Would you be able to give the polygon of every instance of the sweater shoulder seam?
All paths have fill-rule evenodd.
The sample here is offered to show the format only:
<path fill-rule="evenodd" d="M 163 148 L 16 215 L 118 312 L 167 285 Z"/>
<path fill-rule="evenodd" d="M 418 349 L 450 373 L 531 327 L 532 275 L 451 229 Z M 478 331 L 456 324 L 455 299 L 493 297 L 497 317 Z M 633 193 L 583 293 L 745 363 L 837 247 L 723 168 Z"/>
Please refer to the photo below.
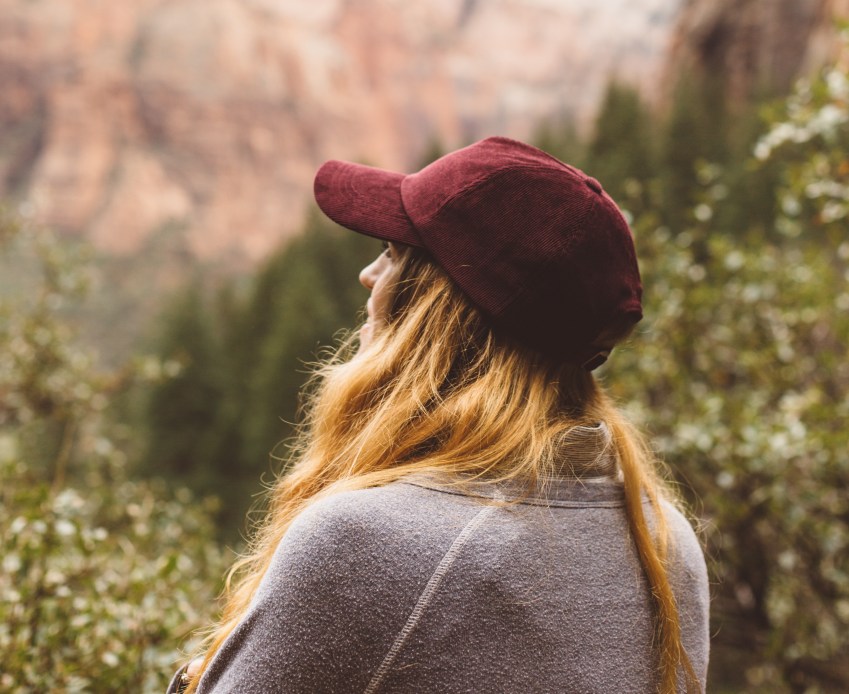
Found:
<path fill-rule="evenodd" d="M 496 506 L 486 506 L 475 514 L 466 524 L 456 537 L 442 558 L 428 581 L 411 613 L 378 667 L 363 694 L 375 694 L 389 673 L 395 661 L 436 594 L 443 580 L 459 555 L 462 551 L 465 544 L 474 533 L 497 508 Z"/>

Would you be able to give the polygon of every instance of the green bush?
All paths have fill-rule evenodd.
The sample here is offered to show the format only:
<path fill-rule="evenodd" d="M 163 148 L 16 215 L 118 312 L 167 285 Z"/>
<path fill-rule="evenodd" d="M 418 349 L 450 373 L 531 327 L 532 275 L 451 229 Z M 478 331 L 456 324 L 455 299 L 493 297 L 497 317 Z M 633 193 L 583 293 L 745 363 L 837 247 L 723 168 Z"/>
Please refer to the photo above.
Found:
<path fill-rule="evenodd" d="M 174 668 L 178 645 L 209 619 L 226 558 L 212 541 L 211 501 L 198 500 L 185 490 L 173 490 L 162 481 L 139 482 L 127 477 L 127 441 L 115 436 L 103 419 L 114 393 L 137 376 L 161 373 L 161 366 L 150 359 L 120 373 L 98 374 L 93 357 L 76 348 L 66 314 L 85 289 L 85 275 L 63 246 L 47 233 L 30 228 L 4 211 L 0 215 L 1 269 L 25 266 L 32 281 L 19 292 L 7 291 L 0 305 L 0 537 L 0 690 L 6 692 L 107 691 L 162 692 Z"/>
<path fill-rule="evenodd" d="M 849 690 L 849 398 L 849 237 L 845 232 L 849 206 L 847 77 L 834 68 L 813 84 L 802 83 L 784 106 L 770 109 L 771 124 L 744 165 L 756 174 L 761 165 L 775 167 L 781 209 L 772 228 L 723 226 L 728 190 L 725 168 L 701 162 L 695 170 L 694 208 L 687 223 L 673 230 L 660 224 L 655 214 L 639 215 L 634 224 L 646 288 L 646 320 L 637 338 L 610 363 L 611 385 L 639 421 L 648 428 L 701 518 L 714 578 L 712 675 L 714 686 L 754 692 L 833 692 Z"/>

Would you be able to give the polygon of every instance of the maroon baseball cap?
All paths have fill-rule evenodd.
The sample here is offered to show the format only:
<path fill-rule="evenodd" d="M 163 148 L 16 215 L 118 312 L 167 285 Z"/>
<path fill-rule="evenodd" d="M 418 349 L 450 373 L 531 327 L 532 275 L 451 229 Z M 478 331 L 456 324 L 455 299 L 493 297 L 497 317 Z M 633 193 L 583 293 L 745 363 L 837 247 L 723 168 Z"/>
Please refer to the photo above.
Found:
<path fill-rule="evenodd" d="M 416 173 L 407 175 L 344 161 L 327 161 L 316 174 L 314 189 L 317 204 L 332 220 L 356 232 L 426 250 L 498 331 L 557 360 L 577 364 L 590 371 L 605 361 L 612 347 L 602 335 L 613 327 L 629 327 L 641 319 L 641 286 L 632 233 L 619 208 L 596 179 L 530 145 L 502 137 L 491 137 L 446 155 Z"/>

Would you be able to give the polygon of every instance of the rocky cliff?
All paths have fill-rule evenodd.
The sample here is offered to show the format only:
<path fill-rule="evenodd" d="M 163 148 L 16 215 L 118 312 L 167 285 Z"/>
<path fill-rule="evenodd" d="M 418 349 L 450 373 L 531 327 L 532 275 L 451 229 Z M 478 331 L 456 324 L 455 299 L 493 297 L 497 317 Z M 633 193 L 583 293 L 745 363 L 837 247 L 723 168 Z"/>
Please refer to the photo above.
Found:
<path fill-rule="evenodd" d="M 567 117 L 586 125 L 610 77 L 637 83 L 650 98 L 681 69 L 695 67 L 727 73 L 735 91 L 746 92 L 765 78 L 785 85 L 802 70 L 823 60 L 834 40 L 830 20 L 849 0 L 427 0 L 309 0 L 0 0 L 0 198 L 12 198 L 42 221 L 67 233 L 83 234 L 111 253 L 133 254 L 157 237 L 178 238 L 191 255 L 234 263 L 255 260 L 298 228 L 309 200 L 313 170 L 326 158 L 351 158 L 401 170 L 413 168 L 431 140 L 450 148 L 492 133 L 526 137 L 542 119 Z"/>
<path fill-rule="evenodd" d="M 16 199 L 41 220 L 67 233 L 86 234 L 100 247 L 116 253 L 133 254 L 157 234 L 181 235 L 194 256 L 236 260 L 253 260 L 298 228 L 308 201 L 313 171 L 326 158 L 352 158 L 401 169 L 415 166 L 422 151 L 433 139 L 451 147 L 494 133 L 525 137 L 542 118 L 568 116 L 586 123 L 611 75 L 651 88 L 656 84 L 680 0 L 486 0 L 429 0 L 425 2 L 383 0 L 0 0 L 0 196 Z"/>
<path fill-rule="evenodd" d="M 834 56 L 839 46 L 835 22 L 841 18 L 849 18 L 849 0 L 688 0 L 682 8 L 670 42 L 670 51 L 662 81 L 666 93 L 672 90 L 679 75 L 688 75 L 695 71 L 723 77 L 730 99 L 738 101 L 757 93 L 780 93 L 786 91 L 798 77 L 811 74 Z"/>

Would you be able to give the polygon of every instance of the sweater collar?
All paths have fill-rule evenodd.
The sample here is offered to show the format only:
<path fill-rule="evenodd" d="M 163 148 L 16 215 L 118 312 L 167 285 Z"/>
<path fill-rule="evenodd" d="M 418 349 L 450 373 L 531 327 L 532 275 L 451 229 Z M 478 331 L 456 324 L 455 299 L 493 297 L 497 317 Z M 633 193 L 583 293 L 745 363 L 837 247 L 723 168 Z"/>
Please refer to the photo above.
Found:
<path fill-rule="evenodd" d="M 561 438 L 560 447 L 559 466 L 552 476 L 543 477 L 533 484 L 526 480 L 514 480 L 494 482 L 482 479 L 460 480 L 439 472 L 414 474 L 404 480 L 410 483 L 434 489 L 470 496 L 518 500 L 551 502 L 580 500 L 590 502 L 620 502 L 622 492 L 618 462 L 611 432 L 606 423 L 601 422 L 594 426 L 575 426 Z"/>
<path fill-rule="evenodd" d="M 559 466 L 553 480 L 561 479 L 590 481 L 596 479 L 615 478 L 618 474 L 617 458 L 610 429 L 605 422 L 600 422 L 594 426 L 576 426 L 569 430 L 561 439 L 560 446 Z"/>

